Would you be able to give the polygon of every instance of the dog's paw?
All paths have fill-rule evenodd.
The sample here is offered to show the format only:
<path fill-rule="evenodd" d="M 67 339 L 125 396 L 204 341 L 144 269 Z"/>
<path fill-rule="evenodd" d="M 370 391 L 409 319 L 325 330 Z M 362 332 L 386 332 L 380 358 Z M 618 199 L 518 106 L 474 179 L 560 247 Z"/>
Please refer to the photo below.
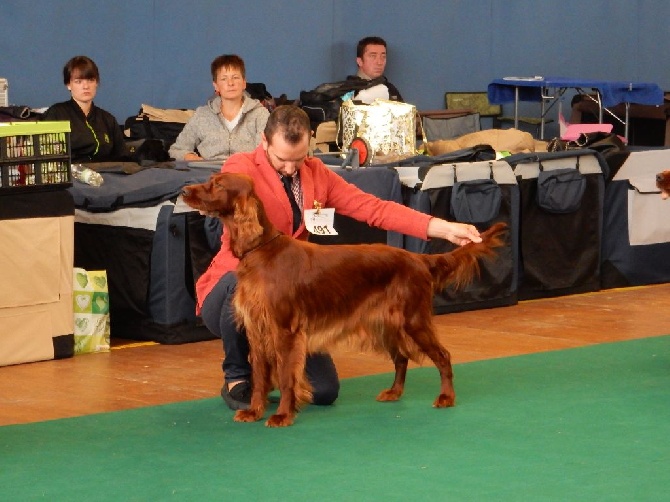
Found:
<path fill-rule="evenodd" d="M 234 416 L 234 422 L 254 422 L 260 420 L 261 414 L 256 412 L 253 410 L 237 410 Z"/>
<path fill-rule="evenodd" d="M 403 392 L 399 392 L 393 389 L 386 389 L 380 392 L 376 398 L 377 401 L 382 402 L 390 402 L 399 400 Z"/>
<path fill-rule="evenodd" d="M 294 423 L 294 418 L 292 415 L 284 414 L 274 414 L 269 417 L 265 424 L 268 427 L 285 427 L 290 426 Z"/>
<path fill-rule="evenodd" d="M 432 407 L 439 408 L 451 407 L 455 405 L 455 396 L 449 396 L 445 394 L 440 394 L 435 400 Z"/>

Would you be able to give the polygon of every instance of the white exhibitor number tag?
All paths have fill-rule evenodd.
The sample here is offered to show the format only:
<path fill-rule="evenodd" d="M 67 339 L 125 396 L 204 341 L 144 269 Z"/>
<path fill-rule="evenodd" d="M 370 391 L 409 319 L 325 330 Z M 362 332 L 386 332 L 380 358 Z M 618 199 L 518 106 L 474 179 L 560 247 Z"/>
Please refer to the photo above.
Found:
<path fill-rule="evenodd" d="M 304 219 L 307 230 L 311 233 L 317 235 L 338 235 L 338 232 L 335 230 L 333 225 L 335 212 L 334 208 L 321 208 L 317 209 L 305 210 Z"/>

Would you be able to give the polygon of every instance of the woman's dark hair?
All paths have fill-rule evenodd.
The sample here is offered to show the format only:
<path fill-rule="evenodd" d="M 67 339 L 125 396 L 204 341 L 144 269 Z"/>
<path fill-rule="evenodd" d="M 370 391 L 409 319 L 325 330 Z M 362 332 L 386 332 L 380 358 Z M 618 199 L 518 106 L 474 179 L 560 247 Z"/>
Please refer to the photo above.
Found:
<path fill-rule="evenodd" d="M 64 85 L 68 85 L 73 79 L 85 79 L 94 80 L 99 83 L 100 81 L 99 71 L 97 66 L 94 61 L 86 56 L 75 56 L 66 63 L 63 69 L 63 75 Z"/>
<path fill-rule="evenodd" d="M 285 141 L 291 145 L 295 145 L 302 141 L 305 135 L 310 136 L 311 132 L 310 121 L 306 112 L 297 106 L 293 105 L 281 105 L 274 109 L 269 117 L 264 130 L 264 136 L 271 145 L 273 136 L 277 133 L 281 133 Z"/>
<path fill-rule="evenodd" d="M 225 68 L 231 70 L 239 70 L 242 76 L 242 78 L 246 80 L 245 63 L 239 56 L 232 54 L 225 54 L 215 58 L 211 64 L 211 73 L 213 83 L 217 80 L 218 73 L 221 68 Z"/>

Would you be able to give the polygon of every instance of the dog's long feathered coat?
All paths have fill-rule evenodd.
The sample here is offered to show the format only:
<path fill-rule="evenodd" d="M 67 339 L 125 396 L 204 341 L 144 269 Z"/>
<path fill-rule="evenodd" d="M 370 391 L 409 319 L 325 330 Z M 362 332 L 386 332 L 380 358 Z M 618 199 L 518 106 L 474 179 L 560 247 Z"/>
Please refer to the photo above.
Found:
<path fill-rule="evenodd" d="M 300 174 L 305 209 L 313 209 L 315 200 L 323 206 L 335 208 L 336 212 L 369 224 L 415 237 L 425 239 L 430 215 L 418 213 L 400 204 L 379 199 L 346 182 L 342 177 L 325 166 L 321 160 L 314 158 L 307 158 L 300 169 Z M 291 206 L 277 172 L 268 162 L 265 151 L 260 145 L 254 152 L 233 155 L 225 162 L 224 171 L 248 174 L 254 178 L 255 192 L 262 201 L 269 219 L 278 230 L 288 235 L 292 233 L 292 213 Z M 231 254 L 228 230 L 224 228 L 221 248 L 207 271 L 198 281 L 196 288 L 199 308 L 213 287 L 224 274 L 235 269 L 237 265 L 237 259 Z M 302 224 L 293 237 L 306 241 L 308 234 Z"/>
<path fill-rule="evenodd" d="M 235 419 L 239 421 L 258 420 L 264 413 L 267 396 L 275 380 L 282 395 L 277 413 L 268 419 L 269 426 L 290 426 L 300 405 L 310 400 L 310 389 L 304 373 L 306 353 L 326 349 L 341 341 L 352 341 L 365 348 L 388 353 L 395 364 L 396 374 L 393 386 L 378 395 L 380 401 L 397 400 L 402 394 L 409 359 L 417 360 L 426 354 L 439 369 L 441 381 L 440 393 L 433 403 L 435 407 L 453 406 L 455 398 L 449 352 L 437 341 L 432 319 L 432 293 L 449 285 L 461 286 L 469 282 L 478 271 L 478 259 L 494 255 L 493 249 L 502 245 L 501 235 L 505 224 L 496 224 L 484 234 L 482 243 L 466 245 L 449 253 L 437 255 L 422 255 L 380 244 L 324 246 L 297 240 L 278 231 L 271 223 L 260 200 L 254 192 L 252 178 L 244 175 L 224 173 L 213 176 L 209 182 L 184 188 L 184 201 L 194 208 L 219 215 L 228 231 L 232 254 L 239 258 L 237 287 L 233 303 L 239 324 L 245 327 L 251 351 L 253 391 L 250 410 L 237 411 Z"/>

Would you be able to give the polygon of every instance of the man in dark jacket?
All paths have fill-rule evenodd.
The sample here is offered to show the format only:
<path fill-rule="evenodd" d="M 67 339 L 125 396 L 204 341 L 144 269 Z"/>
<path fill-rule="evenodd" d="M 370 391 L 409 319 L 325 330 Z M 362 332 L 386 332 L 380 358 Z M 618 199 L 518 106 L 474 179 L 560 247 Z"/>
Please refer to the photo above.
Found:
<path fill-rule="evenodd" d="M 383 38 L 375 36 L 369 36 L 360 40 L 357 45 L 357 54 L 356 61 L 358 68 L 357 74 L 347 76 L 347 80 L 363 80 L 367 81 L 381 78 L 384 86 L 388 89 L 388 96 L 382 96 L 373 88 L 358 92 L 354 97 L 368 104 L 376 97 L 398 101 L 404 101 L 399 91 L 384 75 L 387 57 L 387 44 Z M 337 122 L 330 120 L 319 123 L 315 128 L 315 146 L 323 152 L 340 150 L 337 144 Z"/>
<path fill-rule="evenodd" d="M 385 80 L 384 84 L 388 88 L 389 94 L 389 99 L 395 101 L 403 101 L 402 97 L 396 87 L 387 80 L 384 74 L 387 58 L 387 45 L 384 39 L 374 36 L 370 36 L 360 40 L 357 45 L 357 54 L 356 61 L 358 68 L 356 76 L 348 76 L 347 79 L 354 79 L 358 78 L 368 80 L 375 79 L 382 76 Z"/>

